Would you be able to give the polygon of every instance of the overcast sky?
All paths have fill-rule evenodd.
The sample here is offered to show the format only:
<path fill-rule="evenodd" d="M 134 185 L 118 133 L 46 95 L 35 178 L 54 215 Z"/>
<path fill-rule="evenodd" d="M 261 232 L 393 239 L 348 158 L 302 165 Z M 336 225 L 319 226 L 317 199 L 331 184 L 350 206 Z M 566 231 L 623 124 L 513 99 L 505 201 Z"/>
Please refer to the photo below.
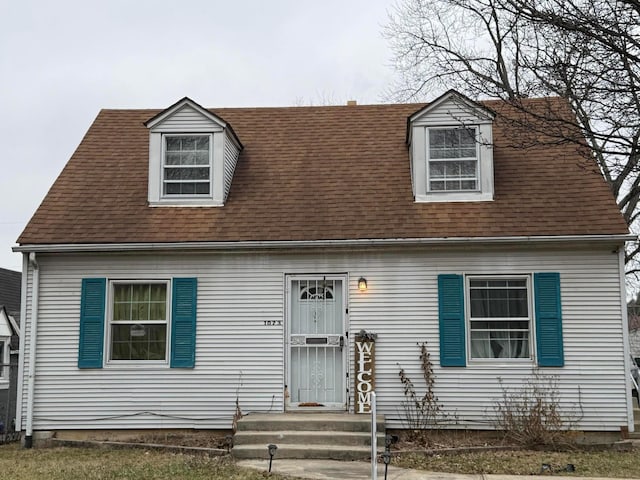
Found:
<path fill-rule="evenodd" d="M 165 108 L 186 95 L 206 107 L 279 106 L 308 104 L 343 103 L 352 98 L 361 103 L 380 103 L 392 79 L 391 53 L 380 32 L 394 0 L 237 0 L 233 2 L 214 0 L 109 0 L 59 1 L 0 0 L 0 136 L 2 171 L 0 183 L 0 267 L 21 270 L 21 256 L 10 249 L 101 108 Z"/>

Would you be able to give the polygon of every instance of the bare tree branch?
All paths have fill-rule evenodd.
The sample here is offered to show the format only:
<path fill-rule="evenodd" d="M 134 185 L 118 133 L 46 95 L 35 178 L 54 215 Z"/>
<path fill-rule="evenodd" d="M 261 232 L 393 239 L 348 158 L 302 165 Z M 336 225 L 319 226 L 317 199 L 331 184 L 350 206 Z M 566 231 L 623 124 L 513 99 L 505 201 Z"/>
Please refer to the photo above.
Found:
<path fill-rule="evenodd" d="M 395 100 L 426 100 L 452 87 L 471 97 L 503 99 L 522 111 L 519 128 L 524 131 L 543 120 L 552 127 L 542 132 L 530 128 L 529 137 L 522 140 L 523 147 L 543 139 L 550 144 L 571 143 L 584 155 L 585 164 L 598 169 L 606 180 L 631 231 L 640 231 L 640 23 L 640 0 L 423 0 L 399 0 L 390 15 L 384 34 L 390 42 L 400 80 L 389 94 Z M 528 110 L 521 98 L 532 97 L 559 96 L 567 100 L 573 115 L 550 109 L 542 115 Z M 631 243 L 626 250 L 627 272 L 640 272 L 640 245 Z"/>

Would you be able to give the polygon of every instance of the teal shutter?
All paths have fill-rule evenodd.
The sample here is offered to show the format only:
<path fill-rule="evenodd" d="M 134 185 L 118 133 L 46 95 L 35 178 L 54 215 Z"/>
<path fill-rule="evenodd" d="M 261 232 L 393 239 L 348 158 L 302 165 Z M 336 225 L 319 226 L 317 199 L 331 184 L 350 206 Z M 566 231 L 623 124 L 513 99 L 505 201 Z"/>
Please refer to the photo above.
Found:
<path fill-rule="evenodd" d="M 173 278 L 172 304 L 171 335 L 171 368 L 194 368 L 195 362 L 196 320 L 197 278 Z"/>
<path fill-rule="evenodd" d="M 452 274 L 440 274 L 438 279 L 439 323 L 440 347 L 440 365 L 444 367 L 460 367 L 466 366 L 464 295 L 464 283 L 462 275 Z"/>
<path fill-rule="evenodd" d="M 562 315 L 560 289 L 560 273 L 534 273 L 534 286 L 536 325 L 537 358 L 539 367 L 564 367 L 562 320 Z"/>
<path fill-rule="evenodd" d="M 78 368 L 102 368 L 103 364 L 104 332 L 105 302 L 106 282 L 106 278 L 82 278 L 80 317 L 80 326 L 78 360 Z"/>

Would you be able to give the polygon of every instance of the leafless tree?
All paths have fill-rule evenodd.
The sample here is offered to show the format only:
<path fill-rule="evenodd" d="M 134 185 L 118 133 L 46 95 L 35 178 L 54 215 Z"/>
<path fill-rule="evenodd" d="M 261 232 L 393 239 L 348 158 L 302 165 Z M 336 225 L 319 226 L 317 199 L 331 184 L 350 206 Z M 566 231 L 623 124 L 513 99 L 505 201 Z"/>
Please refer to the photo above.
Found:
<path fill-rule="evenodd" d="M 556 141 L 584 144 L 591 148 L 581 150 L 606 179 L 631 230 L 637 234 L 640 214 L 640 61 L 640 2 L 632 0 L 431 0 L 399 0 L 390 14 L 384 33 L 390 42 L 400 80 L 388 92 L 389 98 L 397 101 L 424 100 L 451 88 L 475 98 L 500 98 L 521 109 L 527 109 L 521 100 L 528 97 L 559 96 L 566 98 L 573 112 L 570 116 L 551 109 L 543 114 L 547 123 L 559 126 L 554 131 Z M 626 251 L 627 274 L 637 277 L 640 272 L 640 244 L 631 242 Z"/>

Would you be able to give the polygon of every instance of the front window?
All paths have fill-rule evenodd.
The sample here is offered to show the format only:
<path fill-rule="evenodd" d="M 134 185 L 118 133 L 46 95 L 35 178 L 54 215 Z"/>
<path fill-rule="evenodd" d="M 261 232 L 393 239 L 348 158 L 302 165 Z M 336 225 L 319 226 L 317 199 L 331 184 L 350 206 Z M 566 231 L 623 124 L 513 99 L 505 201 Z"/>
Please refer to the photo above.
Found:
<path fill-rule="evenodd" d="M 167 282 L 135 283 L 113 282 L 111 292 L 110 341 L 110 360 L 119 361 L 166 361 L 167 355 L 168 307 Z"/>
<path fill-rule="evenodd" d="M 163 187 L 163 196 L 209 196 L 211 192 L 211 135 L 164 135 Z"/>
<path fill-rule="evenodd" d="M 478 189 L 478 159 L 477 132 L 475 128 L 462 128 L 453 127 L 449 128 L 428 128 L 428 191 L 465 191 Z"/>
<path fill-rule="evenodd" d="M 530 318 L 529 283 L 527 278 L 491 279 L 476 279 L 472 278 L 468 280 L 469 299 L 470 347 L 471 359 L 493 359 L 497 358 L 526 359 L 530 358 Z"/>

